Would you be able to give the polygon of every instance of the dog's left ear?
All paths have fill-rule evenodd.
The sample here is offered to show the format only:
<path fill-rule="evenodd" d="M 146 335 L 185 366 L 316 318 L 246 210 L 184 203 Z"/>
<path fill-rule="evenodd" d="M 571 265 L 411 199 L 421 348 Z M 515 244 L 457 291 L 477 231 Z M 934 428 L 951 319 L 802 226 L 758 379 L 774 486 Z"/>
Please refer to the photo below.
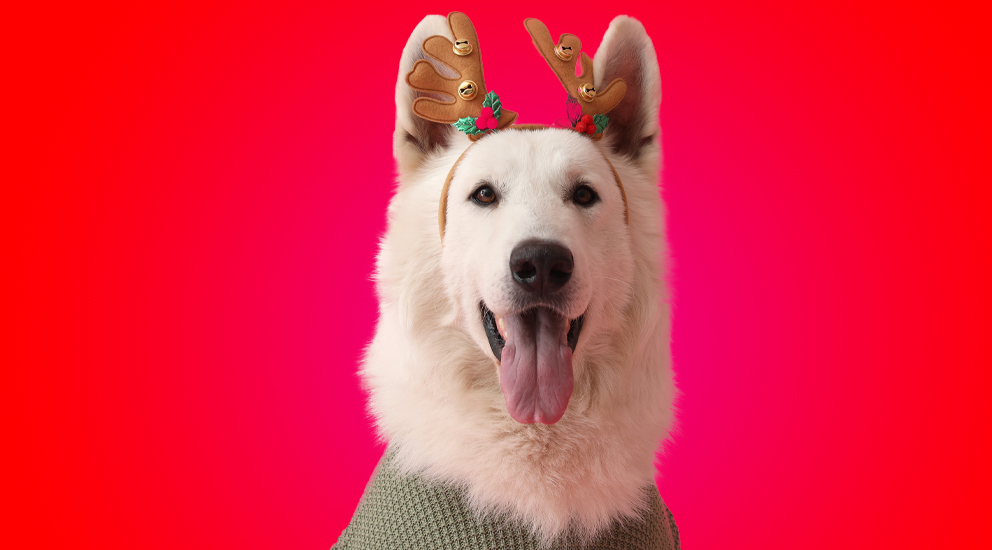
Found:
<path fill-rule="evenodd" d="M 623 79 L 627 85 L 627 90 L 622 101 L 608 113 L 609 124 L 604 134 L 605 143 L 616 153 L 636 159 L 650 148 L 657 148 L 659 133 L 659 113 L 661 97 L 661 83 L 658 63 L 654 47 L 643 26 L 638 20 L 625 16 L 618 16 L 612 21 L 594 58 L 595 85 L 597 89 L 617 78 Z"/>
<path fill-rule="evenodd" d="M 413 68 L 417 61 L 429 58 L 422 48 L 422 43 L 432 35 L 451 36 L 444 16 L 436 15 L 427 15 L 417 26 L 409 37 L 401 58 L 395 91 L 396 117 L 393 146 L 393 151 L 401 178 L 417 169 L 425 157 L 446 147 L 454 134 L 454 128 L 450 125 L 430 121 L 415 115 L 412 106 L 416 99 L 430 95 L 415 90 L 406 83 L 407 75 Z"/>

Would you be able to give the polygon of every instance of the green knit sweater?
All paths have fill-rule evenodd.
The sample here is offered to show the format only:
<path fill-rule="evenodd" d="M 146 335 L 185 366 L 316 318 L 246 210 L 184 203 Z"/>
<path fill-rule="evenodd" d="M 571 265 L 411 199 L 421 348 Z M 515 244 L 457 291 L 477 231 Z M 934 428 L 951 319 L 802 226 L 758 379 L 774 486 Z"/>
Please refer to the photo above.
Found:
<path fill-rule="evenodd" d="M 353 517 L 332 550 L 487 550 L 680 550 L 678 530 L 671 513 L 661 499 L 655 485 L 645 488 L 649 495 L 649 509 L 642 520 L 635 522 L 615 522 L 611 528 L 590 543 L 582 545 L 575 536 L 564 536 L 548 546 L 542 546 L 537 538 L 527 529 L 514 523 L 496 518 L 478 519 L 468 507 L 464 494 L 456 488 L 427 481 L 419 476 L 403 476 L 393 464 L 395 453 L 386 452 Z"/>

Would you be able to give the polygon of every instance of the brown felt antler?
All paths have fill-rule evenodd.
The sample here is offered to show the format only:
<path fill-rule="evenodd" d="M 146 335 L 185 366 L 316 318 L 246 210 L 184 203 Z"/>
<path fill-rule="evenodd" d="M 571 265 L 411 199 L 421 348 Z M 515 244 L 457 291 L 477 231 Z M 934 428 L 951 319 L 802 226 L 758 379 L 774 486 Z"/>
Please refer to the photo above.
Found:
<path fill-rule="evenodd" d="M 578 99 L 584 114 L 594 115 L 607 113 L 619 104 L 626 92 L 626 83 L 621 79 L 615 79 L 601 90 L 596 90 L 592 59 L 585 53 L 581 51 L 581 41 L 577 36 L 570 34 L 561 34 L 557 46 L 554 42 L 547 26 L 536 18 L 527 18 L 524 24 L 531 36 L 534 44 L 559 79 L 569 95 Z M 580 76 L 575 75 L 576 57 L 580 60 L 582 72 Z"/>
<path fill-rule="evenodd" d="M 465 117 L 479 117 L 487 90 L 484 79 L 477 33 L 469 17 L 460 12 L 450 12 L 446 18 L 455 41 L 454 45 L 448 38 L 438 35 L 427 37 L 422 44 L 422 50 L 428 55 L 454 71 L 458 77 L 450 78 L 441 75 L 430 61 L 421 59 L 417 61 L 406 77 L 406 82 L 411 88 L 423 92 L 453 96 L 453 101 L 443 101 L 430 97 L 418 97 L 412 104 L 413 112 L 422 118 L 435 122 L 452 124 Z M 498 121 L 498 129 L 511 124 L 517 117 L 517 113 L 503 108 Z"/>

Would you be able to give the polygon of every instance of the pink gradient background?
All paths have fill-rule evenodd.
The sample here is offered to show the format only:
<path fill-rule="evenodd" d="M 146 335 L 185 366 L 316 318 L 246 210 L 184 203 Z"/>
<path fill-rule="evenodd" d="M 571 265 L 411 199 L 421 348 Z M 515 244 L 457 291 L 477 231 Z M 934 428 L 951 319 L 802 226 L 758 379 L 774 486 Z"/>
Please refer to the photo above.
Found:
<path fill-rule="evenodd" d="M 394 177 L 391 143 L 395 70 L 405 38 L 423 15 L 461 9 L 473 17 L 481 36 L 488 84 L 527 122 L 550 122 L 562 115 L 563 92 L 532 46 L 521 22 L 529 15 L 582 37 L 592 52 L 614 14 L 627 13 L 643 21 L 657 48 L 663 81 L 664 177 L 675 287 L 674 354 L 680 390 L 680 430 L 666 447 L 658 483 L 681 528 L 685 548 L 990 548 L 992 267 L 990 263 L 990 15 L 988 2 L 875 3 L 723 2 L 558 4 L 545 2 L 360 4 L 356 7 L 286 1 L 260 6 L 239 2 L 19 4 L 2 8 L 0 239 L 3 260 L 0 345 L 0 548 L 328 548 L 345 527 L 379 455 L 355 372 L 377 316 L 370 274 Z"/>

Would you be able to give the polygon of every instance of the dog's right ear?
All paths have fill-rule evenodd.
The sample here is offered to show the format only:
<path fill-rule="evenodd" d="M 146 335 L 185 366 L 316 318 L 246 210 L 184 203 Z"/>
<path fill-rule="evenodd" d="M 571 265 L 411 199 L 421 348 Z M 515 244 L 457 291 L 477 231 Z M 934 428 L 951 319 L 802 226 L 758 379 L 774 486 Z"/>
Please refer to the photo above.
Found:
<path fill-rule="evenodd" d="M 627 83 L 626 93 L 623 98 L 609 114 L 610 121 L 604 136 L 608 145 L 615 153 L 637 160 L 647 149 L 657 151 L 659 138 L 659 113 L 661 98 L 661 82 L 658 63 L 654 47 L 643 26 L 638 20 L 625 16 L 618 16 L 611 23 L 596 54 L 594 62 L 595 74 L 601 75 L 603 84 L 619 77 Z"/>
<path fill-rule="evenodd" d="M 434 65 L 435 69 L 443 75 L 455 75 L 452 71 L 433 60 L 423 51 L 422 46 L 425 39 L 433 35 L 438 35 L 453 39 L 445 17 L 440 15 L 429 15 L 420 22 L 411 34 L 403 51 L 395 90 L 396 112 L 396 121 L 393 144 L 393 151 L 401 178 L 419 167 L 424 158 L 433 151 L 443 149 L 454 137 L 455 128 L 450 124 L 433 122 L 415 115 L 412 110 L 413 101 L 420 97 L 432 97 L 438 99 L 447 99 L 440 95 L 416 91 L 407 84 L 406 77 L 418 60 L 426 60 Z"/>

